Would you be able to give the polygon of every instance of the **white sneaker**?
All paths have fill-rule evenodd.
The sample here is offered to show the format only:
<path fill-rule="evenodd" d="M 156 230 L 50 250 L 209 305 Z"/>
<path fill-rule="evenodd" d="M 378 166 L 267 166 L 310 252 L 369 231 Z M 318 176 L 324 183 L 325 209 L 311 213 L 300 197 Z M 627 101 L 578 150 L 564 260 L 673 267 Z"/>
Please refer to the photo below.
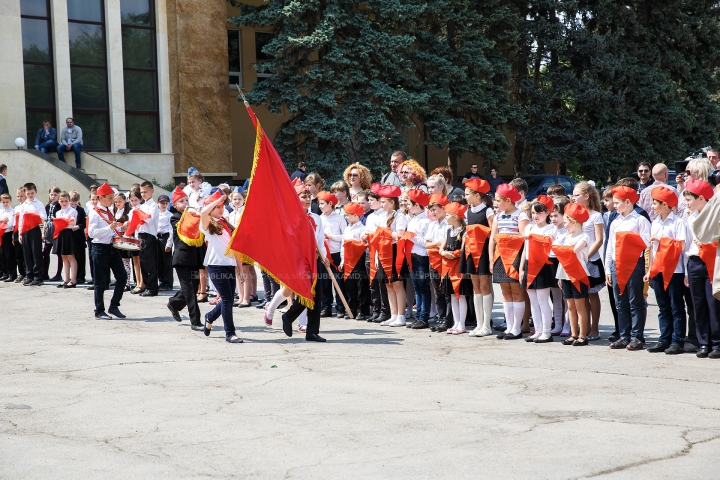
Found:
<path fill-rule="evenodd" d="M 395 320 L 394 322 L 389 324 L 389 326 L 394 327 L 399 327 L 407 325 L 405 320 L 400 318 L 400 319 Z"/>
<path fill-rule="evenodd" d="M 380 323 L 381 326 L 389 326 L 397 320 L 397 317 L 393 316 L 391 316 L 391 318 L 385 321 Z"/>
<path fill-rule="evenodd" d="M 477 337 L 483 337 L 493 335 L 493 333 L 491 329 L 489 328 L 482 328 L 482 329 L 474 335 Z"/>
<path fill-rule="evenodd" d="M 468 336 L 471 337 L 479 336 L 476 334 L 479 333 L 479 329 L 477 328 L 476 328 L 469 332 L 468 331 Z"/>

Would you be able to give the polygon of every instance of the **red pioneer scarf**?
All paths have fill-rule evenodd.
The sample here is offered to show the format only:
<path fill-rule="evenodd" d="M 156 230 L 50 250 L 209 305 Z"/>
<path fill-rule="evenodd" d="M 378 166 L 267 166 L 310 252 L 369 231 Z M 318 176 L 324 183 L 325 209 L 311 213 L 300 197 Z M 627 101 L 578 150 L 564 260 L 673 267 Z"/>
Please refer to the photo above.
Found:
<path fill-rule="evenodd" d="M 469 254 L 472 258 L 472 259 L 476 272 L 479 267 L 479 261 L 483 251 L 484 246 L 491 232 L 491 228 L 478 224 L 468 225 L 466 230 L 465 243 L 466 254 Z"/>
<path fill-rule="evenodd" d="M 496 234 L 494 238 L 496 243 L 494 255 L 493 265 L 500 257 L 507 276 L 516 280 L 519 280 L 519 273 L 513 266 L 514 261 L 520 252 L 524 242 L 524 237 L 516 234 Z"/>
<path fill-rule="evenodd" d="M 382 267 L 389 280 L 392 274 L 392 233 L 390 229 L 383 227 L 378 227 L 375 233 L 368 237 L 371 249 L 371 282 L 374 278 L 377 270 L 373 271 L 372 266 L 375 262 L 372 253 L 376 252 L 381 266 Z"/>
<path fill-rule="evenodd" d="M 580 290 L 580 282 L 586 284 L 589 288 L 590 284 L 587 274 L 574 250 L 575 246 L 571 245 L 563 246 L 556 245 L 552 246 L 552 250 L 576 289 Z"/>
<path fill-rule="evenodd" d="M 151 217 L 151 215 L 139 209 L 135 209 L 133 212 L 132 218 L 129 223 L 127 229 L 125 233 L 126 236 L 132 236 L 139 227 L 144 224 L 147 219 Z"/>
<path fill-rule="evenodd" d="M 58 217 L 52 219 L 54 226 L 53 239 L 57 239 L 57 238 L 64 229 L 69 226 L 71 219 L 69 218 L 56 218 Z"/>
<path fill-rule="evenodd" d="M 343 271 L 345 280 L 352 273 L 358 261 L 366 251 L 366 243 L 360 240 L 345 240 L 343 244 L 344 252 Z"/>
<path fill-rule="evenodd" d="M 528 255 L 527 286 L 531 285 L 534 280 L 544 266 L 552 264 L 549 260 L 549 255 L 552 248 L 552 237 L 535 234 L 531 234 L 528 238 Z"/>
<path fill-rule="evenodd" d="M 5 231 L 6 228 L 9 221 L 3 221 L 1 222 L 0 223 L 0 246 L 2 246 L 2 236 L 4 235 Z"/>
<path fill-rule="evenodd" d="M 460 293 L 460 286 L 463 278 L 463 274 L 459 272 L 459 268 L 460 258 L 462 250 L 458 249 L 450 253 L 454 256 L 453 260 L 442 256 L 441 278 L 444 279 L 446 275 L 451 282 L 455 294 L 459 299 Z"/>
<path fill-rule="evenodd" d="M 428 248 L 427 250 L 429 258 L 430 266 L 439 273 L 441 272 L 442 268 L 442 257 L 439 253 L 439 248 Z"/>
<path fill-rule="evenodd" d="M 682 246 L 680 241 L 664 237 L 660 239 L 658 250 L 654 256 L 652 265 L 649 271 L 649 278 L 652 278 L 659 274 L 662 274 L 664 289 L 667 290 L 682 252 Z"/>
<path fill-rule="evenodd" d="M 718 245 L 718 241 L 708 244 L 701 244 L 699 248 L 699 256 L 706 265 L 709 277 L 712 279 L 714 272 L 716 258 L 716 254 Z"/>
<path fill-rule="evenodd" d="M 642 253 L 647 247 L 645 242 L 640 235 L 634 232 L 625 231 L 623 232 L 616 232 L 615 258 L 616 276 L 621 295 L 623 294 L 627 283 L 637 264 Z"/>
<path fill-rule="evenodd" d="M 396 272 L 400 272 L 402 268 L 403 260 L 406 260 L 410 271 L 412 271 L 412 261 L 411 256 L 414 243 L 411 239 L 415 237 L 415 233 L 406 231 L 397 241 L 396 255 L 395 264 Z"/>
<path fill-rule="evenodd" d="M 42 220 L 39 214 L 35 213 L 24 213 L 22 217 L 22 226 L 20 232 L 21 235 L 37 227 L 42 224 Z"/>
<path fill-rule="evenodd" d="M 13 233 L 18 232 L 19 226 L 19 213 L 15 213 L 14 215 L 15 217 L 14 222 Z"/>

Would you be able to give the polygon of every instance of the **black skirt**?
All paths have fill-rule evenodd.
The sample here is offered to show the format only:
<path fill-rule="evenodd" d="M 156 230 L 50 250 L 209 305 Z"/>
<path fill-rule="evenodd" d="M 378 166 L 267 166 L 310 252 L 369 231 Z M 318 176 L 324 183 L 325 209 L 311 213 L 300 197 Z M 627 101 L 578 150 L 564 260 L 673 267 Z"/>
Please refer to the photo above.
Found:
<path fill-rule="evenodd" d="M 392 271 L 389 279 L 381 264 L 377 269 L 376 278 L 379 283 L 390 283 L 399 281 L 403 281 L 409 277 L 409 267 L 405 258 L 403 261 L 401 271 L 397 273 L 395 261 L 397 254 L 397 244 L 393 244 L 392 249 L 393 254 L 392 257 Z"/>
<path fill-rule="evenodd" d="M 60 233 L 58 237 L 53 241 L 53 246 L 52 253 L 58 255 L 74 255 L 75 249 L 74 245 L 74 241 L 71 229 L 63 229 Z"/>
<path fill-rule="evenodd" d="M 606 276 L 603 264 L 601 259 L 589 262 L 597 267 L 599 271 L 599 276 L 589 276 L 590 288 L 596 287 L 599 285 L 605 284 L 606 280 Z"/>
<path fill-rule="evenodd" d="M 521 285 L 525 289 L 542 289 L 558 287 L 558 283 L 553 272 L 553 265 L 549 265 L 547 264 L 543 266 L 538 274 L 530 285 L 529 287 L 527 284 L 527 273 L 528 263 L 526 259 L 524 266 L 525 275 L 522 279 Z"/>
<path fill-rule="evenodd" d="M 519 281 L 512 278 L 507 275 L 505 271 L 504 265 L 501 258 L 498 258 L 493 267 L 493 283 L 519 283 Z M 523 245 L 514 260 L 512 265 L 515 269 L 519 271 L 520 263 L 524 249 L 524 245 Z"/>
<path fill-rule="evenodd" d="M 471 255 L 466 253 L 464 248 L 460 259 L 460 264 L 459 268 L 462 273 L 473 275 L 491 275 L 489 255 L 489 239 L 485 243 L 476 269 Z"/>

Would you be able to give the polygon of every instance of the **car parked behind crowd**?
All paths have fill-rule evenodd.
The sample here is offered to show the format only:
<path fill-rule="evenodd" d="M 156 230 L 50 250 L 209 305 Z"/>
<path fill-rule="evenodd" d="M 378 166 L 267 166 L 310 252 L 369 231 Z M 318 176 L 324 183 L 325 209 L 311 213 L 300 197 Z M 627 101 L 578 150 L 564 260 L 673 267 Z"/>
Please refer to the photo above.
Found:
<path fill-rule="evenodd" d="M 542 174 L 536 175 L 527 175 L 520 177 L 528 183 L 528 191 L 526 197 L 527 200 L 532 200 L 536 198 L 540 195 L 546 195 L 549 187 L 558 183 L 564 186 L 568 195 L 572 193 L 574 187 L 577 182 L 571 177 L 564 175 Z"/>

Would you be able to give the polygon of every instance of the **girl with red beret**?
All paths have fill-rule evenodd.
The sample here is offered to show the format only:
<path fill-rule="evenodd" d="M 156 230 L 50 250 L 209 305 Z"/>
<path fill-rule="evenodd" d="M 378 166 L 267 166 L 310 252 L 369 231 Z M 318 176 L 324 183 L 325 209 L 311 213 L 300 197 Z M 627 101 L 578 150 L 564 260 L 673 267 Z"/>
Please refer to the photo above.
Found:
<path fill-rule="evenodd" d="M 466 334 L 465 321 L 467 313 L 467 296 L 472 294 L 472 284 L 468 277 L 459 268 L 459 261 L 462 254 L 462 246 L 466 233 L 465 214 L 468 207 L 453 201 L 444 207 L 448 226 L 445 238 L 439 249 L 439 253 L 442 257 L 442 278 L 441 289 L 443 294 L 450 296 L 454 324 L 446 333 L 451 334 Z"/>

